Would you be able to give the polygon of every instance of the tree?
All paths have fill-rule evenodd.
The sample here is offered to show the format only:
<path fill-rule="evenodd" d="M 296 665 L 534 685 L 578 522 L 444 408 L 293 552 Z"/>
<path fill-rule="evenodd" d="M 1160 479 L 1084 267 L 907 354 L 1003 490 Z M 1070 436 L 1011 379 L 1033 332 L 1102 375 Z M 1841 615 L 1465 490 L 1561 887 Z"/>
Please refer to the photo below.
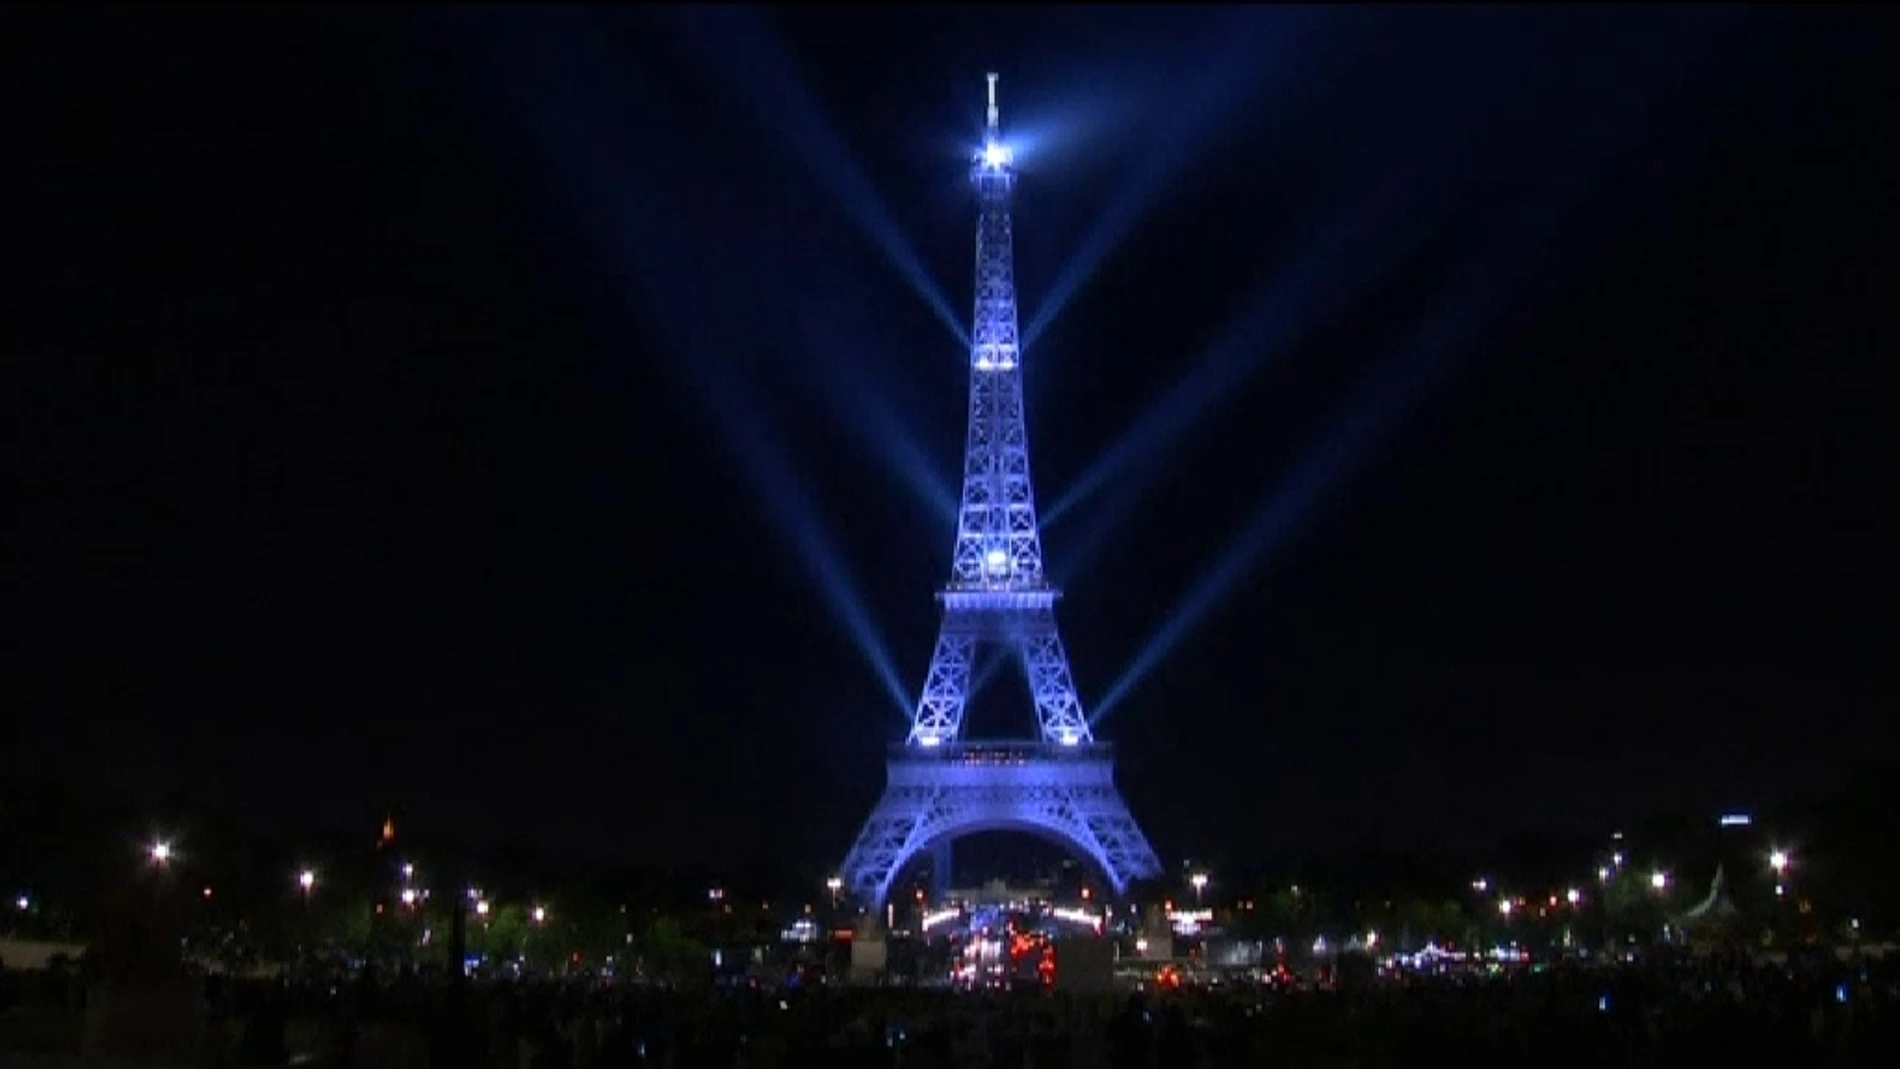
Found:
<path fill-rule="evenodd" d="M 710 980 L 712 972 L 710 951 L 704 945 L 688 936 L 675 919 L 663 915 L 654 918 L 636 941 L 640 955 L 649 971 L 680 983 L 695 984 Z"/>
<path fill-rule="evenodd" d="M 1599 895 L 1604 907 L 1606 935 L 1610 941 L 1618 941 L 1633 937 L 1647 943 L 1657 936 L 1665 919 L 1662 897 L 1647 881 L 1625 870 L 1602 885 Z"/>
<path fill-rule="evenodd" d="M 479 953 L 488 958 L 505 960 L 523 956 L 527 948 L 530 920 L 526 906 L 494 904 L 485 915 L 471 913 L 468 925 L 468 947 L 471 953 Z"/>

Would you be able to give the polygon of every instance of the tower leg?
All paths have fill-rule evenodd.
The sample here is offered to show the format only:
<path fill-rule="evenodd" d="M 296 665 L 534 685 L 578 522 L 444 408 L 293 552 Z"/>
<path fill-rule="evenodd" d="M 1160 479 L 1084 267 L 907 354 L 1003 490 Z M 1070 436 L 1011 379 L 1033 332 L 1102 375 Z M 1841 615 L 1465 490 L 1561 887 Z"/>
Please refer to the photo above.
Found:
<path fill-rule="evenodd" d="M 1065 651 L 1061 642 L 1053 613 L 1045 610 L 1028 622 L 1021 639 L 1021 656 L 1036 708 L 1042 737 L 1045 742 L 1073 745 L 1092 741 L 1092 735 L 1074 686 Z"/>
<path fill-rule="evenodd" d="M 956 740 L 967 699 L 976 640 L 974 634 L 953 627 L 947 619 L 934 649 L 923 695 L 914 719 L 908 743 L 933 745 Z"/>

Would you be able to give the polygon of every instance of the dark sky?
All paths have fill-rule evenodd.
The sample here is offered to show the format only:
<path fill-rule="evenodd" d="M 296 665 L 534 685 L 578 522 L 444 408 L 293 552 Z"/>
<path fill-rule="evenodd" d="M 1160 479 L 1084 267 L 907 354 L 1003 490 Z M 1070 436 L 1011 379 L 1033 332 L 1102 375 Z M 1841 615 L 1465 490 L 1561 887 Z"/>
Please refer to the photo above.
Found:
<path fill-rule="evenodd" d="M 631 857 L 836 863 L 882 785 L 882 752 L 902 726 L 828 585 L 847 575 L 906 692 L 922 684 L 952 532 L 901 474 L 949 487 L 962 450 L 965 358 L 909 277 L 968 319 L 974 203 L 965 178 L 987 68 L 1003 72 L 1004 115 L 1027 139 L 1016 224 L 1025 321 L 1070 277 L 1083 282 L 1029 354 L 1030 432 L 1041 501 L 1052 504 L 1135 426 L 1169 424 L 1045 537 L 1083 699 L 1098 701 L 1274 493 L 1285 522 L 1105 722 L 1131 804 L 1166 857 L 1364 845 L 1467 846 L 1522 827 L 1594 829 L 1660 809 L 1753 805 L 1893 750 L 1891 447 L 1879 414 L 1896 336 L 1896 75 L 1883 13 L 1842 9 L 1093 10 L 1066 8 L 704 15 L 619 10 L 6 12 L 4 396 L 6 683 L 8 777 L 87 784 L 134 805 L 178 791 L 301 826 L 373 826 L 382 812 Z M 1160 401 L 1226 339 L 1224 369 L 1197 409 Z M 1001 675 L 974 716 L 1028 728 L 1020 683 Z M 1281 311 L 1236 342 L 1227 325 L 1272 301 Z"/>

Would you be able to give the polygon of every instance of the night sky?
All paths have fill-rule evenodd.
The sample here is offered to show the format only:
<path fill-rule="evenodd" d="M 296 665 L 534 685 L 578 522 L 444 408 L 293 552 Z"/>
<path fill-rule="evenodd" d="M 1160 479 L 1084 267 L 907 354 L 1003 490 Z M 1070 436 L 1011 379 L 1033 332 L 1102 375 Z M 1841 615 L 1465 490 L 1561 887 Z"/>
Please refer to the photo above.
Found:
<path fill-rule="evenodd" d="M 968 360 L 925 292 L 968 324 L 975 208 L 966 168 L 980 129 L 984 71 L 1001 71 L 1004 126 L 1022 137 L 1016 256 L 1025 323 L 1076 284 L 1027 354 L 1032 458 L 1045 509 L 1113 454 L 1125 460 L 1045 532 L 1067 645 L 1085 703 L 1096 704 L 1199 588 L 1205 608 L 1104 720 L 1127 797 L 1165 858 L 1376 846 L 1465 849 L 1519 829 L 1595 830 L 1660 811 L 1760 806 L 1893 752 L 1891 446 L 1880 417 L 1895 333 L 1898 73 L 1884 12 L 1803 8 L 1351 10 L 921 9 L 697 13 L 610 9 L 111 13 L 7 11 L 4 376 L 5 775 L 20 783 L 80 785 L 133 806 L 179 795 L 303 828 L 373 828 L 390 807 L 411 825 L 486 833 L 626 859 L 836 864 L 883 784 L 883 751 L 904 726 L 863 646 L 881 646 L 912 701 L 930 653 L 953 528 L 931 504 L 960 470 Z M 1011 671 L 978 698 L 977 725 L 1028 732 L 1028 696 Z"/>

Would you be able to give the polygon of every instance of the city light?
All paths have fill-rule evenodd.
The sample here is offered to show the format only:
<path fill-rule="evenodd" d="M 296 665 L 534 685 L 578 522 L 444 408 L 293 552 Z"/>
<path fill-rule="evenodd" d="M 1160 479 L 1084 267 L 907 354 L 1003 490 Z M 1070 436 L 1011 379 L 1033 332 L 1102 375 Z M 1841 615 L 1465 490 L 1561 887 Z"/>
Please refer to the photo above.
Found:
<path fill-rule="evenodd" d="M 487 900 L 483 899 L 475 902 L 475 911 L 480 916 L 486 917 L 490 911 L 490 905 Z"/>
<path fill-rule="evenodd" d="M 1511 914 L 1513 910 L 1513 903 L 1508 899 L 1499 900 L 1498 909 L 1500 914 L 1508 918 Z"/>
<path fill-rule="evenodd" d="M 300 872 L 297 877 L 297 883 L 303 891 L 308 892 L 313 888 L 316 881 L 316 875 L 313 870 L 305 869 Z"/>
<path fill-rule="evenodd" d="M 416 891 L 412 888 L 404 888 L 400 894 L 400 899 L 403 905 L 408 906 L 413 906 L 416 902 Z"/>
<path fill-rule="evenodd" d="M 161 840 L 154 843 L 150 849 L 150 857 L 153 862 L 161 866 L 166 864 L 173 858 L 173 848 L 169 842 Z"/>
<path fill-rule="evenodd" d="M 1653 889 L 1660 891 L 1666 888 L 1669 880 L 1668 874 L 1660 870 L 1657 870 L 1651 873 L 1650 882 Z"/>
<path fill-rule="evenodd" d="M 1769 867 L 1778 875 L 1784 873 L 1790 865 L 1790 857 L 1786 852 L 1780 849 L 1774 849 L 1769 856 Z"/>
<path fill-rule="evenodd" d="M 1090 926 L 1099 930 L 1103 924 L 1103 918 L 1087 910 L 1064 907 L 1057 907 L 1050 912 L 1058 920 L 1071 923 Z"/>
<path fill-rule="evenodd" d="M 542 924 L 546 922 L 547 916 L 547 912 L 545 908 L 541 906 L 535 906 L 532 911 L 532 918 L 535 924 Z"/>

